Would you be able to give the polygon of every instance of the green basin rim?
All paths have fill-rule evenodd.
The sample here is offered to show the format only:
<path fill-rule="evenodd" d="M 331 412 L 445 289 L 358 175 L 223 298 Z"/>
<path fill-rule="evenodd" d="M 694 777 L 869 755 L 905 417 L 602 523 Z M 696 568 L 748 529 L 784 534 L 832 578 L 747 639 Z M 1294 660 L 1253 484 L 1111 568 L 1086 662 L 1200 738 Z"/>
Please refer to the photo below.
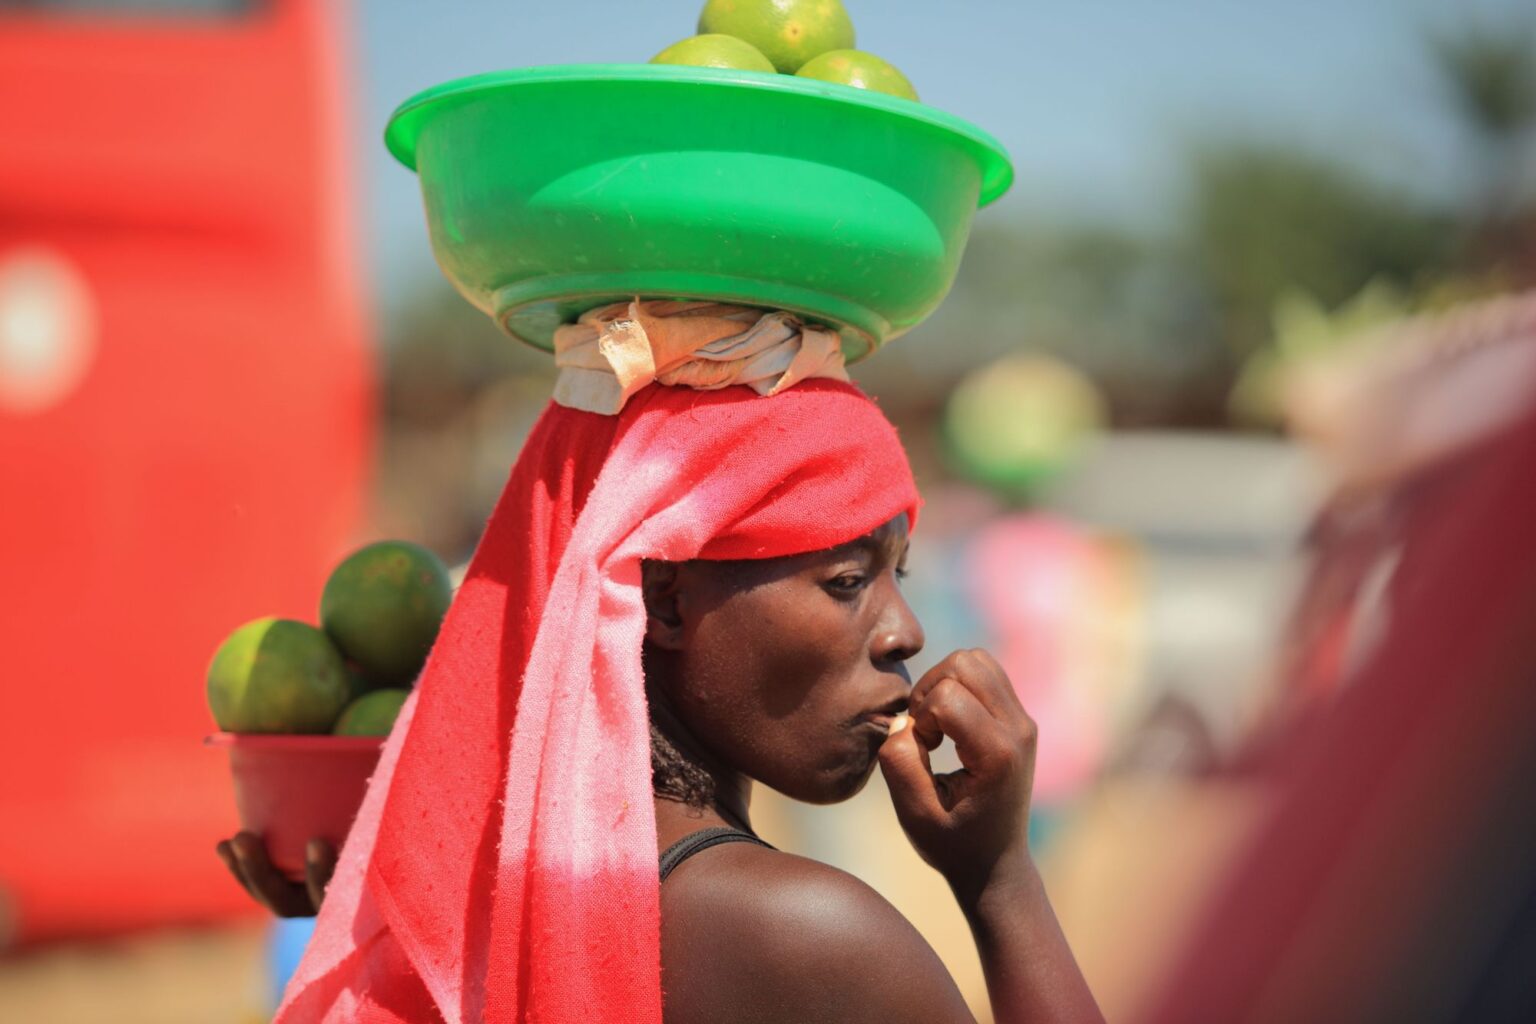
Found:
<path fill-rule="evenodd" d="M 1004 147 L 985 131 L 960 118 L 921 103 L 853 87 L 787 75 L 685 66 L 637 64 L 547 66 L 486 73 L 449 81 L 424 90 L 402 103 L 392 115 L 385 132 L 385 146 L 404 166 L 416 170 L 416 146 L 425 113 L 444 102 L 483 92 L 527 84 L 613 82 L 671 82 L 728 89 L 769 90 L 859 108 L 936 128 L 953 135 L 979 164 L 982 185 L 977 206 L 986 206 L 1007 191 L 1013 180 L 1013 167 Z"/>

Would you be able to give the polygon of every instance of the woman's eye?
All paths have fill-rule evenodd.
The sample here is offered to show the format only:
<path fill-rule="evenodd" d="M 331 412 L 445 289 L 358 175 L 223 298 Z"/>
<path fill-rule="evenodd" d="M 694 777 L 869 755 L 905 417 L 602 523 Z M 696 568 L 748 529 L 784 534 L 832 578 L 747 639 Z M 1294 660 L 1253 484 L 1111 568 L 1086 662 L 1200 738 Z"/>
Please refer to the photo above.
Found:
<path fill-rule="evenodd" d="M 862 589 L 867 580 L 866 575 L 859 573 L 846 573 L 829 580 L 825 586 L 837 596 L 852 596 Z"/>

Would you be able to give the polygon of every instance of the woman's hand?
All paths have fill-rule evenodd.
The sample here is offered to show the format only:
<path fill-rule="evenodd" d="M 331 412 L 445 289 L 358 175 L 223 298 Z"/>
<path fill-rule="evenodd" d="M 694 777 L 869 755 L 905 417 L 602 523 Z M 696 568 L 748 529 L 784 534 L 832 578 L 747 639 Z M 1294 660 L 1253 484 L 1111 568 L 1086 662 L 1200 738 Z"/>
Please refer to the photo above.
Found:
<path fill-rule="evenodd" d="M 900 822 L 919 854 L 944 875 L 971 926 L 996 1021 L 1001 1024 L 1045 1021 L 1098 1024 L 1104 1021 L 1060 928 L 1028 849 L 1027 827 L 1036 745 L 1036 729 L 999 664 L 983 650 L 954 652 L 921 678 L 910 697 L 911 727 L 890 735 L 880 749 L 881 766 Z M 934 776 L 927 756 L 946 736 L 952 739 L 963 768 L 958 771 Z"/>
<path fill-rule="evenodd" d="M 286 918 L 314 916 L 318 911 L 326 888 L 335 869 L 337 856 L 334 846 L 322 839 L 311 839 L 306 846 L 305 882 L 293 882 L 273 866 L 261 838 L 249 832 L 240 832 L 234 838 L 218 842 L 216 852 L 232 875 L 251 896 L 277 916 Z"/>
<path fill-rule="evenodd" d="M 878 755 L 900 824 L 921 857 L 942 874 L 958 895 L 974 895 L 997 878 L 999 866 L 1017 868 L 1028 863 L 1027 828 L 1037 733 L 1001 666 L 983 650 L 962 650 L 951 654 L 919 679 L 910 696 L 910 726 L 888 737 Z M 959 771 L 935 775 L 930 769 L 929 754 L 948 735 L 963 766 Z"/>

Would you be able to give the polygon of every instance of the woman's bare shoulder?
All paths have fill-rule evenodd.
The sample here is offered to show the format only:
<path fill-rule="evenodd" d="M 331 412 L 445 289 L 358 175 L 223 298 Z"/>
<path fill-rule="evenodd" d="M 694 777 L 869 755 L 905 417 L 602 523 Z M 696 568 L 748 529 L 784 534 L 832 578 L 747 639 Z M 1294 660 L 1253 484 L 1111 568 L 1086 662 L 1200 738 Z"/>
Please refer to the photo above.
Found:
<path fill-rule="evenodd" d="M 662 952 L 667 1024 L 728 1019 L 755 1024 L 784 1021 L 892 1022 L 915 1021 L 937 1024 L 973 1021 L 943 963 L 914 927 L 883 896 L 850 874 L 806 858 L 746 844 L 731 844 L 714 848 L 687 861 L 668 880 L 662 891 Z"/>

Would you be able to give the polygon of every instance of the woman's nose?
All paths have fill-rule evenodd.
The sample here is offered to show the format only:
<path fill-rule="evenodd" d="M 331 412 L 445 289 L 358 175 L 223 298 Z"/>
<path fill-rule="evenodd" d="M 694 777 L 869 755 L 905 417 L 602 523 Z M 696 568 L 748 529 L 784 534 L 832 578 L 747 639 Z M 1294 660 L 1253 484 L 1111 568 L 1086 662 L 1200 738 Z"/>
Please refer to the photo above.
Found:
<path fill-rule="evenodd" d="M 874 635 L 871 653 L 873 660 L 884 663 L 903 662 L 917 655 L 926 643 L 922 626 L 901 592 L 892 587 L 891 598 L 883 611 Z"/>

